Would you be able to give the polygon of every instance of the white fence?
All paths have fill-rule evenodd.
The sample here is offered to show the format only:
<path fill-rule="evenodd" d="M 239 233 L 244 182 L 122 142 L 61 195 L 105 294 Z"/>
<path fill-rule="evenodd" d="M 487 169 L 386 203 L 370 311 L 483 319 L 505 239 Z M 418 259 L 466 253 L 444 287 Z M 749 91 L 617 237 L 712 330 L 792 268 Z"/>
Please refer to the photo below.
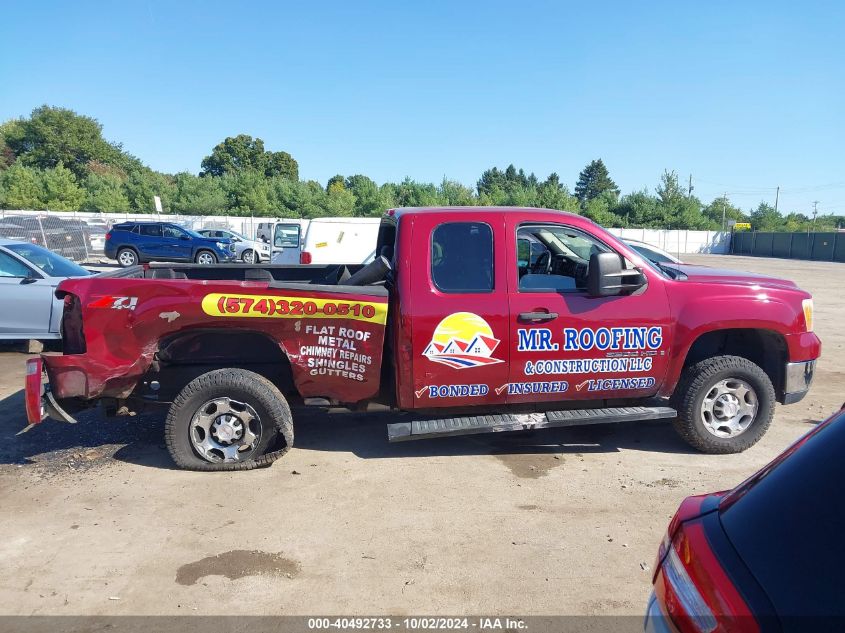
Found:
<path fill-rule="evenodd" d="M 268 222 L 274 218 L 244 216 L 108 213 L 68 212 L 16 210 L 0 210 L 0 237 L 25 240 L 40 244 L 76 261 L 94 260 L 102 257 L 105 232 L 114 224 L 129 220 L 154 220 L 174 222 L 195 230 L 206 228 L 227 228 L 251 238 L 255 237 L 259 222 Z M 624 239 L 638 240 L 658 247 L 673 254 L 680 255 L 688 253 L 728 253 L 730 248 L 730 232 L 674 230 L 611 228 L 610 232 Z"/>
<path fill-rule="evenodd" d="M 628 228 L 610 228 L 610 232 L 623 239 L 638 240 L 658 247 L 670 253 L 678 255 L 699 253 L 724 254 L 730 253 L 730 232 L 720 231 L 685 230 L 642 229 Z"/>

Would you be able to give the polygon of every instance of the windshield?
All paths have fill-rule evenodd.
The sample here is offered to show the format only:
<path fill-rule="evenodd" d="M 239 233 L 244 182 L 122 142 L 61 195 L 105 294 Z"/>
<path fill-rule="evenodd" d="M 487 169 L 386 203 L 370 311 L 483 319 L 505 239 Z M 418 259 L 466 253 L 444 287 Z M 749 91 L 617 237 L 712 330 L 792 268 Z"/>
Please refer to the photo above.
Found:
<path fill-rule="evenodd" d="M 37 245 L 21 243 L 22 244 L 10 244 L 6 247 L 40 269 L 45 275 L 53 277 L 65 277 L 86 276 L 91 275 L 88 271 L 69 260 L 53 253 Z"/>

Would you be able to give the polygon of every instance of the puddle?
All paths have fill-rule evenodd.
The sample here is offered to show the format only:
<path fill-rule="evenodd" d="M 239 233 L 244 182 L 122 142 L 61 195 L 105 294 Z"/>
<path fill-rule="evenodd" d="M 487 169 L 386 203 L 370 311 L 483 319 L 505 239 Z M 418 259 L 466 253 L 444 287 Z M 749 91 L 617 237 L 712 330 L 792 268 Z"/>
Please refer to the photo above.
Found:
<path fill-rule="evenodd" d="M 238 550 L 233 550 L 183 565 L 177 570 L 176 583 L 183 585 L 194 585 L 200 579 L 206 576 L 220 575 L 232 580 L 255 575 L 271 575 L 292 577 L 298 574 L 300 570 L 300 566 L 298 562 L 286 558 L 279 554 L 258 551 Z"/>
<path fill-rule="evenodd" d="M 493 454 L 494 457 L 510 469 L 514 475 L 521 478 L 536 479 L 545 476 L 553 469 L 563 464 L 564 460 L 563 456 L 546 453 L 539 453 L 537 454 Z"/>

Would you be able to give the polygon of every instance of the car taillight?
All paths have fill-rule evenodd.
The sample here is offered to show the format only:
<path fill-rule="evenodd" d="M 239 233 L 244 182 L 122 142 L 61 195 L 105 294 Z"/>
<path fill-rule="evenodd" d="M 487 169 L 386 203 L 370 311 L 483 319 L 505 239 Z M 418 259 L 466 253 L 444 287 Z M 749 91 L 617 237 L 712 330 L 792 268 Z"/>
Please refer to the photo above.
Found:
<path fill-rule="evenodd" d="M 109 232 L 108 231 L 105 235 L 105 239 L 108 240 L 112 239 L 111 238 L 111 233 Z"/>
<path fill-rule="evenodd" d="M 707 540 L 702 518 L 681 522 L 670 541 L 667 552 L 655 579 L 655 595 L 664 612 L 674 623 L 681 633 L 709 633 L 718 631 L 746 633 L 759 632 L 759 627 L 747 605 L 716 557 Z"/>
<path fill-rule="evenodd" d="M 29 424 L 36 424 L 41 422 L 44 416 L 41 403 L 42 391 L 42 372 L 43 362 L 40 357 L 28 359 L 26 363 L 25 390 L 25 407 L 27 418 Z"/>
<path fill-rule="evenodd" d="M 300 264 L 306 264 L 304 265 L 311 264 L 312 262 L 312 256 L 310 252 L 306 251 L 302 251 L 300 254 Z"/>

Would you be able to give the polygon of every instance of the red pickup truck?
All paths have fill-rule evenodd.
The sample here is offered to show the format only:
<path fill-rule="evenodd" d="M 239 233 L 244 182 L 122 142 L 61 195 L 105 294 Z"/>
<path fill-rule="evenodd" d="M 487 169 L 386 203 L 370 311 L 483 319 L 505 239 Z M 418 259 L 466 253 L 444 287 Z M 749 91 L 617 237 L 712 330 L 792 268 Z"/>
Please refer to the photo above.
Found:
<path fill-rule="evenodd" d="M 293 445 L 291 405 L 340 406 L 363 411 L 371 404 L 415 413 L 410 420 L 387 425 L 390 441 L 485 432 L 668 418 L 687 442 L 706 453 L 742 452 L 760 439 L 771 423 L 775 401 L 787 404 L 801 400 L 810 386 L 821 343 L 812 330 L 813 299 L 790 281 L 701 267 L 653 264 L 587 218 L 551 210 L 483 208 L 392 209 L 384 215 L 377 238 L 375 261 L 366 266 L 273 266 L 152 264 L 61 283 L 56 294 L 64 300 L 62 354 L 44 354 L 27 362 L 26 401 L 29 423 L 38 423 L 46 416 L 72 422 L 77 411 L 101 403 L 108 414 L 129 414 L 154 404 L 167 405 L 166 445 L 179 467 L 203 470 L 244 469 L 271 463 Z"/>

